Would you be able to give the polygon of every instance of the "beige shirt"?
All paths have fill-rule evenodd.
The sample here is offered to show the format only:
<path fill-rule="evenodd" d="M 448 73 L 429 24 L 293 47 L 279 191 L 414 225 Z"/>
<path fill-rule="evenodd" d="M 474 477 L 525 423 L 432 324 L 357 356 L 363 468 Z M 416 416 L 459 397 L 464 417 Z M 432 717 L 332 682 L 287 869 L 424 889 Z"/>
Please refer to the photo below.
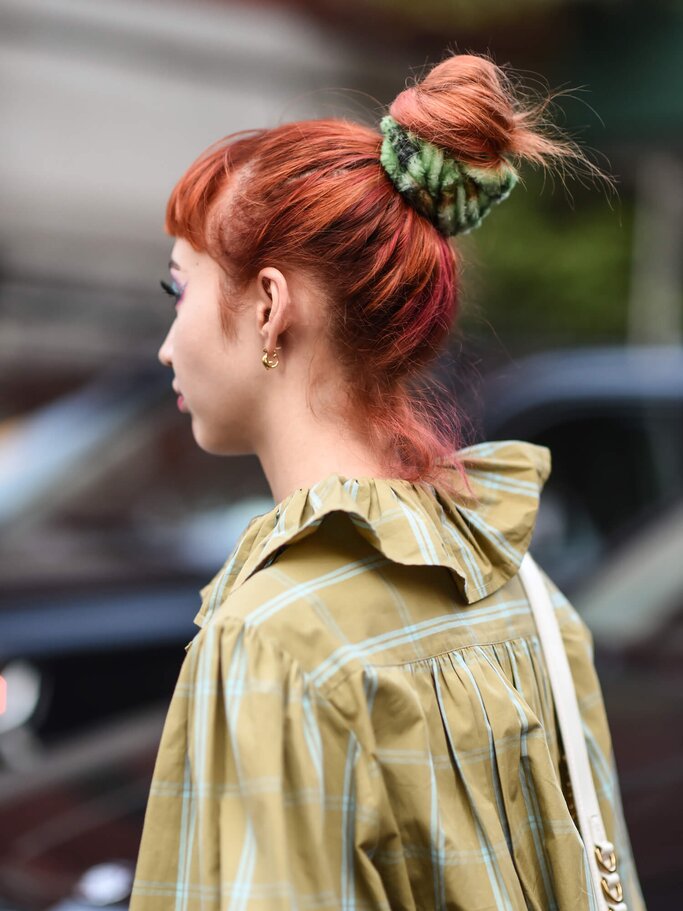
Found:
<path fill-rule="evenodd" d="M 223 568 L 201 592 L 200 630 L 189 645 L 169 711 L 152 780 L 130 911 L 205 909 L 356 909 L 426 909 L 572 911 L 591 908 L 586 855 L 568 802 L 549 682 L 532 615 L 516 572 L 534 530 L 541 490 L 550 472 L 550 450 L 514 439 L 461 449 L 476 498 L 450 497 L 421 482 L 333 475 L 293 494 L 249 524 Z M 614 842 L 628 911 L 645 909 L 625 825 L 610 735 L 587 626 L 546 574 L 577 689 L 592 770 L 609 840 Z"/>

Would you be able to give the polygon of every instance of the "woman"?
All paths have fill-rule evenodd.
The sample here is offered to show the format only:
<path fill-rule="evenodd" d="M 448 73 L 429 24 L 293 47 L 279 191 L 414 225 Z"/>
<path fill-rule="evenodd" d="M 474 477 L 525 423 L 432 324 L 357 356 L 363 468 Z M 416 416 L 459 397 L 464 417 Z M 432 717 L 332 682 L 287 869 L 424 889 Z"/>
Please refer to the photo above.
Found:
<path fill-rule="evenodd" d="M 164 729 L 149 799 L 131 909 L 274 909 L 589 909 L 588 871 L 568 792 L 547 676 L 529 607 L 516 572 L 532 536 L 542 487 L 550 472 L 550 450 L 517 439 L 459 448 L 463 439 L 450 407 L 429 405 L 412 387 L 448 337 L 457 304 L 457 258 L 448 238 L 474 229 L 519 179 L 512 161 L 585 160 L 572 142 L 541 128 L 544 105 L 524 107 L 503 71 L 486 57 L 466 54 L 448 58 L 396 99 L 378 131 L 340 120 L 306 121 L 233 137 L 209 149 L 183 176 L 168 201 L 166 229 L 175 239 L 167 291 L 177 300 L 177 315 L 159 353 L 202 450 L 220 455 L 257 454 L 277 505 L 251 521 L 226 563 L 206 588 Z M 622 813 L 610 737 L 587 626 L 547 576 L 579 696 L 595 781 L 609 838 L 615 845 L 625 900 L 632 911 L 644 908 Z"/>

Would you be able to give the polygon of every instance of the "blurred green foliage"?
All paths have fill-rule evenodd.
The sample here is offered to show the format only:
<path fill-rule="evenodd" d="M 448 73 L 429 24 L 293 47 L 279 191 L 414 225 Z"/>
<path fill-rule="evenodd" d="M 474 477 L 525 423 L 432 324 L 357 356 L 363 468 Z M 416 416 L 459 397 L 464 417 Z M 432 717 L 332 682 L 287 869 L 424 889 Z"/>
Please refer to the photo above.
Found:
<path fill-rule="evenodd" d="M 548 178 L 543 187 L 543 176 L 534 172 L 501 204 L 492 209 L 479 229 L 455 240 L 461 259 L 461 310 L 459 327 L 463 334 L 484 341 L 493 333 L 512 348 L 536 348 L 540 342 L 551 344 L 587 344 L 599 342 L 623 342 L 626 338 L 628 294 L 630 281 L 633 207 L 631 198 L 612 195 L 597 186 L 585 188 L 573 181 L 566 189 L 557 179 L 554 191 Z"/>
<path fill-rule="evenodd" d="M 414 23 L 416 27 L 434 32 L 439 28 L 451 27 L 466 28 L 483 27 L 490 24 L 506 24 L 523 23 L 524 18 L 536 14 L 545 15 L 567 5 L 567 0 L 517 0 L 513 3 L 508 0 L 420 0 L 419 4 L 411 0 L 369 0 L 367 7 Z"/>

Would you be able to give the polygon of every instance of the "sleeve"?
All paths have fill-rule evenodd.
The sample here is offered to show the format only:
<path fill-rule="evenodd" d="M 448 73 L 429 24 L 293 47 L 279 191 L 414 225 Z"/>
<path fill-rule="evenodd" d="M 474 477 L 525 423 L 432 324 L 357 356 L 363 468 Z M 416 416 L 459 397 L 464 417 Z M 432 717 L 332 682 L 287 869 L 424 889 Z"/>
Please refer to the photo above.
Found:
<path fill-rule="evenodd" d="M 190 654 L 191 699 L 187 734 L 191 797 L 186 828 L 194 834 L 183 841 L 178 865 L 183 887 L 179 891 L 191 897 L 185 908 L 238 907 L 243 911 L 299 908 L 336 909 L 358 903 L 374 908 L 389 907 L 370 857 L 377 837 L 376 765 L 335 708 L 311 685 L 298 663 L 238 618 L 229 618 L 218 625 L 209 623 L 196 639 Z"/>
<path fill-rule="evenodd" d="M 646 911 L 623 809 L 618 772 L 601 686 L 594 663 L 594 642 L 591 630 L 576 609 L 552 580 L 543 572 L 544 580 L 549 590 L 560 628 L 575 686 L 594 782 L 607 835 L 615 847 L 617 866 L 624 894 L 624 901 L 630 911 Z"/>

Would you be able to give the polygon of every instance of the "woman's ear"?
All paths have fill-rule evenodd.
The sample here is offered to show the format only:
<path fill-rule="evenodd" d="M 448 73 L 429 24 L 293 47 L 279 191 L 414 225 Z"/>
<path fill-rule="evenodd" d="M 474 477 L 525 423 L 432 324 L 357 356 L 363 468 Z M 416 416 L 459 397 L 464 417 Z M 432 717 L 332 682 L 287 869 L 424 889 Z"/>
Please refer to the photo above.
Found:
<path fill-rule="evenodd" d="M 270 353 L 278 346 L 278 336 L 284 332 L 291 320 L 291 301 L 290 292 L 287 280 L 281 271 L 273 267 L 265 267 L 259 271 L 257 278 L 257 293 L 258 297 L 257 312 L 257 330 L 263 338 L 264 345 Z"/>

